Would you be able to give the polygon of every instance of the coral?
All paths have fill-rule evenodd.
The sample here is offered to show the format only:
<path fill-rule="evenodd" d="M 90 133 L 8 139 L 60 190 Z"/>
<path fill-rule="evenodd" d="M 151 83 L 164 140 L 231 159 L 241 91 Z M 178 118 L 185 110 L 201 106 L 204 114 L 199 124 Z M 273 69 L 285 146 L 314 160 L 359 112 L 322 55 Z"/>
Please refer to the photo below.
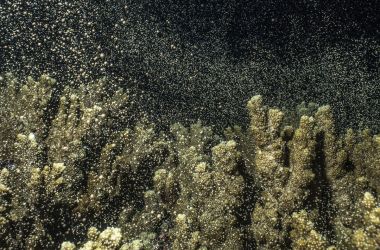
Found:
<path fill-rule="evenodd" d="M 240 155 L 236 149 L 236 144 L 233 140 L 226 142 L 222 142 L 212 148 L 212 159 L 211 163 L 203 162 L 193 165 L 193 170 L 191 175 L 193 186 L 191 192 L 185 194 L 186 196 L 181 192 L 178 200 L 180 207 L 175 207 L 177 216 L 175 218 L 175 226 L 171 231 L 173 242 L 173 248 L 182 248 L 188 246 L 193 246 L 190 248 L 204 247 L 208 248 L 229 249 L 233 247 L 239 248 L 242 243 L 241 239 L 242 233 L 237 226 L 237 219 L 234 212 L 242 202 L 242 194 L 244 185 L 244 181 L 237 168 Z M 185 209 L 181 208 L 185 198 L 187 206 Z"/>
<path fill-rule="evenodd" d="M 372 194 L 366 191 L 359 207 L 360 217 L 360 221 L 361 227 L 354 230 L 352 238 L 352 242 L 354 246 L 358 249 L 362 250 L 377 249 L 380 245 L 380 207 L 378 207 L 378 202 L 376 205 L 376 200 Z"/>
<path fill-rule="evenodd" d="M 302 211 L 293 213 L 291 220 L 291 227 L 293 228 L 290 232 L 290 236 L 292 243 L 292 249 L 311 249 L 309 250 L 326 249 L 327 247 L 327 241 L 324 236 L 323 236 L 316 231 L 313 223 L 309 220 L 307 212 L 304 210 L 300 210 Z"/>
<path fill-rule="evenodd" d="M 1 78 L 0 107 L 0 245 L 7 249 L 128 249 L 361 249 L 379 249 L 380 219 L 378 196 L 380 189 L 380 137 L 371 135 L 370 130 L 356 131 L 350 129 L 341 135 L 336 132 L 331 107 L 301 104 L 295 112 L 264 106 L 262 96 L 255 96 L 246 104 L 251 119 L 248 128 L 234 126 L 226 129 L 223 136 L 215 135 L 210 127 L 204 126 L 199 122 L 188 127 L 178 124 L 172 125 L 169 131 L 160 131 L 142 115 L 137 119 L 137 114 L 132 113 L 130 99 L 126 91 L 110 87 L 105 78 L 88 85 L 56 91 L 56 82 L 46 75 L 37 80 L 29 78 L 23 84 L 9 74 Z"/>
<path fill-rule="evenodd" d="M 121 230 L 118 228 L 109 227 L 99 233 L 98 230 L 94 227 L 90 227 L 87 234 L 89 240 L 83 244 L 84 245 L 78 249 L 84 250 L 107 249 L 118 249 L 120 245 L 122 236 L 121 234 Z M 66 250 L 75 249 L 76 247 L 74 243 L 68 242 L 63 242 L 61 245 L 61 250 Z"/>
<path fill-rule="evenodd" d="M 12 159 L 15 152 L 14 144 L 17 137 L 14 135 L 21 134 L 25 135 L 31 140 L 38 142 L 38 143 L 42 141 L 46 131 L 46 125 L 44 121 L 44 117 L 47 113 L 49 102 L 52 97 L 56 82 L 47 75 L 42 75 L 37 81 L 30 77 L 29 76 L 24 84 L 20 83 L 12 74 L 8 73 L 4 77 L 0 77 L 0 130 L 1 140 L 3 145 L 0 148 L 0 164 L 11 165 L 13 164 Z"/>
<path fill-rule="evenodd" d="M 299 128 L 295 130 L 291 140 L 286 140 L 285 136 L 286 132 L 281 133 L 283 118 L 283 112 L 277 109 L 269 109 L 262 105 L 262 96 L 255 96 L 248 103 L 248 107 L 251 117 L 251 124 L 249 132 L 252 136 L 252 140 L 255 144 L 255 155 L 253 165 L 257 187 L 261 190 L 261 195 L 252 213 L 252 231 L 256 242 L 264 248 L 269 249 L 284 247 L 285 239 L 287 236 L 285 231 L 280 229 L 287 227 L 291 213 L 301 208 L 303 203 L 308 197 L 309 191 L 307 188 L 313 180 L 314 176 L 312 169 L 312 164 L 315 157 L 315 149 L 314 120 L 312 117 L 302 116 L 299 123 Z"/>
<path fill-rule="evenodd" d="M 97 220 L 96 225 L 104 223 L 96 218 L 102 217 L 106 221 L 116 221 L 121 206 L 130 206 L 136 209 L 141 206 L 142 194 L 151 183 L 142 176 L 151 175 L 152 170 L 147 169 L 148 164 L 153 168 L 159 163 L 164 150 L 164 144 L 157 139 L 152 127 L 143 122 L 133 125 L 125 115 L 129 105 L 127 94 L 122 90 L 107 89 L 107 82 L 103 79 L 91 85 L 86 86 L 82 85 L 75 89 L 65 89 L 59 97 L 59 102 L 55 113 L 49 90 L 44 90 L 45 85 L 52 88 L 56 81 L 43 75 L 38 82 L 28 79 L 27 83 L 17 89 L 15 80 L 8 75 L 5 79 L 8 84 L 0 86 L 7 89 L 3 93 L 12 101 L 4 102 L 4 108 L 10 115 L 9 123 L 1 123 L 7 130 L 7 137 L 1 137 L 2 162 L 1 193 L 1 244 L 14 248 L 37 248 L 57 246 L 58 242 L 68 235 L 83 236 L 83 230 L 92 220 Z M 21 106 L 26 99 L 30 100 L 25 110 L 27 116 L 21 116 Z M 45 111 L 51 115 L 51 123 L 42 115 Z M 110 206 L 118 201 L 120 205 Z M 22 124 L 23 126 L 13 126 L 13 124 Z M 11 90 L 17 94 L 10 95 Z M 5 95 L 1 100 L 7 100 Z"/>
<path fill-rule="evenodd" d="M 141 233 L 138 238 L 128 243 L 123 244 L 120 249 L 121 250 L 144 250 L 155 249 L 156 245 L 154 244 L 156 236 L 154 233 Z"/>

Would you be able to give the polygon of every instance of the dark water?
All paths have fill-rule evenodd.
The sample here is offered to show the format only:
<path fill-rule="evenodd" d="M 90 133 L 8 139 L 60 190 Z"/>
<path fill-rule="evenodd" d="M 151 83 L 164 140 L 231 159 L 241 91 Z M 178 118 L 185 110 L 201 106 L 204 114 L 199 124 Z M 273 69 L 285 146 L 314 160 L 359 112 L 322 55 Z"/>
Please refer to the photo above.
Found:
<path fill-rule="evenodd" d="M 283 107 L 293 107 L 302 101 L 332 104 L 340 128 L 353 127 L 369 127 L 379 132 L 380 109 L 379 56 L 379 8 L 376 0 L 362 1 L 326 1 L 322 0 L 306 1 L 251 1 L 225 0 L 200 1 L 192 0 L 181 3 L 177 1 L 96 1 L 92 0 L 70 1 L 2 1 L 0 5 L 0 72 L 11 71 L 21 76 L 49 73 L 65 86 L 86 82 L 105 76 L 114 84 L 130 89 L 136 96 L 137 107 L 147 113 L 163 127 L 177 121 L 191 123 L 199 119 L 218 128 L 237 123 L 246 124 L 245 102 L 253 95 L 262 94 L 268 104 Z"/>

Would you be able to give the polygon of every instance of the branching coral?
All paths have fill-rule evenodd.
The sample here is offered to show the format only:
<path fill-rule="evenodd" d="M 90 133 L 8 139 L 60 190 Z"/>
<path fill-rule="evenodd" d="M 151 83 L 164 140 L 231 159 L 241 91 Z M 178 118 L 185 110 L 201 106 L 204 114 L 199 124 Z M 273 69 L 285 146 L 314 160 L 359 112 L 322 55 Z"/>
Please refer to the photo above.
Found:
<path fill-rule="evenodd" d="M 1 118 L 0 127 L 0 246 L 9 249 L 130 249 L 367 249 L 378 249 L 380 244 L 379 204 L 378 197 L 380 190 L 380 137 L 371 135 L 368 130 L 358 131 L 348 130 L 342 137 L 335 132 L 334 121 L 330 107 L 301 104 L 295 112 L 266 107 L 261 96 L 254 96 L 247 105 L 251 120 L 247 129 L 235 126 L 226 130 L 224 137 L 214 135 L 211 128 L 204 126 L 199 122 L 187 128 L 179 124 L 173 125 L 170 130 L 157 132 L 153 124 L 145 119 L 136 120 L 130 110 L 130 102 L 127 92 L 110 88 L 105 79 L 73 89 L 66 88 L 62 92 L 54 92 L 56 81 L 45 75 L 36 81 L 30 78 L 23 84 L 9 74 L 1 79 L 0 106 Z"/>
<path fill-rule="evenodd" d="M 291 227 L 293 228 L 290 232 L 290 237 L 292 241 L 292 248 L 295 249 L 311 249 L 309 250 L 326 249 L 327 247 L 327 242 L 325 238 L 315 230 L 313 222 L 308 219 L 308 213 L 304 210 L 300 210 L 302 211 L 293 213 L 291 220 Z"/>
<path fill-rule="evenodd" d="M 354 230 L 352 240 L 354 246 L 361 250 L 374 249 L 378 248 L 380 245 L 380 208 L 374 197 L 370 192 L 366 192 L 359 206 L 359 216 L 360 218 L 358 223 L 361 227 Z"/>
<path fill-rule="evenodd" d="M 94 227 L 90 227 L 87 233 L 88 239 L 88 241 L 81 247 L 78 249 L 84 250 L 107 249 L 117 249 L 120 245 L 122 236 L 119 228 L 108 227 L 103 231 L 98 233 L 98 229 Z M 74 243 L 68 242 L 63 242 L 61 245 L 61 250 L 71 250 L 76 249 L 76 247 Z"/>
<path fill-rule="evenodd" d="M 282 127 L 283 114 L 280 110 L 274 109 L 268 109 L 262 105 L 262 96 L 255 96 L 248 103 L 248 107 L 251 117 L 251 122 L 250 131 L 252 136 L 252 140 L 255 145 L 254 171 L 256 180 L 256 184 L 262 191 L 259 199 L 252 213 L 252 230 L 254 238 L 258 244 L 267 249 L 279 248 L 284 247 L 286 235 L 286 229 L 289 219 L 289 215 L 293 212 L 301 208 L 309 193 L 307 188 L 315 176 L 312 171 L 312 163 L 315 157 L 315 135 L 313 134 L 314 124 L 314 120 L 312 117 L 302 116 L 299 124 L 299 128 L 295 130 L 291 140 L 287 140 L 287 135 L 291 129 L 287 127 L 281 132 Z"/>
<path fill-rule="evenodd" d="M 1 239 L 2 245 L 14 248 L 36 248 L 56 246 L 61 239 L 74 236 L 83 237 L 82 230 L 93 220 L 97 219 L 96 225 L 102 224 L 109 219 L 116 222 L 120 207 L 129 205 L 134 208 L 141 206 L 142 193 L 150 184 L 144 177 L 154 170 L 148 170 L 149 165 L 152 169 L 159 163 L 165 146 L 157 140 L 153 128 L 142 125 L 130 126 L 131 119 L 125 118 L 128 107 L 128 96 L 121 90 L 108 90 L 106 81 L 102 80 L 91 86 L 81 86 L 77 89 L 67 89 L 63 91 L 58 104 L 58 111 L 48 110 L 51 99 L 44 87 L 54 88 L 55 81 L 44 75 L 38 82 L 28 79 L 27 83 L 16 88 L 16 80 L 7 75 L 6 83 L 1 87 L 7 89 L 1 94 L 14 102 L 2 102 L 2 107 L 9 116 L 9 123 L 3 121 L 1 132 L 7 132 L 6 136 L 1 137 L 3 155 L 1 159 L 3 164 L 1 183 L 2 190 L 1 199 L 2 208 L 1 213 Z M 53 116 L 51 125 L 43 116 L 45 111 Z M 28 102 L 24 111 L 22 109 L 23 102 Z M 7 118 L 5 113 L 1 119 Z M 41 136 L 44 132 L 48 136 Z M 98 220 L 100 216 L 104 220 Z"/>
<path fill-rule="evenodd" d="M 288 126 L 283 120 L 283 113 L 276 109 L 269 109 L 262 105 L 262 96 L 255 96 L 248 103 L 248 107 L 251 117 L 251 123 L 246 135 L 240 128 L 231 129 L 227 130 L 227 136 L 239 138 L 240 148 L 247 166 L 255 181 L 255 186 L 259 193 L 252 214 L 251 223 L 252 238 L 260 249 L 277 249 L 291 246 L 292 238 L 288 229 L 294 224 L 294 218 L 299 218 L 298 211 L 306 208 L 312 216 L 316 226 L 312 231 L 314 236 L 323 240 L 324 244 L 315 242 L 316 246 L 334 244 L 338 247 L 348 248 L 353 244 L 350 240 L 353 236 L 349 229 L 355 227 L 357 214 L 356 204 L 360 202 L 362 194 L 367 190 L 377 190 L 379 183 L 377 176 L 379 172 L 377 137 L 371 137 L 367 130 L 356 136 L 351 129 L 343 138 L 339 138 L 335 133 L 333 117 L 329 106 L 324 106 L 317 108 L 312 104 L 301 110 L 300 114 L 306 113 L 310 116 L 301 115 L 297 128 L 293 129 L 294 123 L 293 119 L 284 119 L 293 123 Z"/>
<path fill-rule="evenodd" d="M 181 248 L 189 246 L 192 248 L 207 247 L 205 248 L 231 249 L 231 247 L 238 247 L 242 245 L 242 233 L 238 227 L 235 211 L 242 202 L 242 193 L 244 185 L 244 179 L 238 174 L 237 164 L 240 157 L 234 141 L 228 141 L 220 144 L 212 148 L 212 163 L 201 162 L 193 166 L 193 170 L 190 176 L 192 179 L 193 187 L 191 193 L 180 194 L 180 207 L 185 199 L 187 200 L 185 209 L 177 208 L 174 209 L 180 209 L 175 218 L 175 225 L 172 230 L 173 248 Z M 181 196 L 186 195 L 186 197 Z"/>
<path fill-rule="evenodd" d="M 0 133 L 2 145 L 0 148 L 0 165 L 4 164 L 8 165 L 12 164 L 13 156 L 15 152 L 14 144 L 17 137 L 14 135 L 23 134 L 33 141 L 35 140 L 39 143 L 43 139 L 46 128 L 46 124 L 44 122 L 44 117 L 47 113 L 48 106 L 54 90 L 55 80 L 46 75 L 42 75 L 37 82 L 32 77 L 28 77 L 25 83 L 21 84 L 12 74 L 9 73 L 0 79 Z"/>

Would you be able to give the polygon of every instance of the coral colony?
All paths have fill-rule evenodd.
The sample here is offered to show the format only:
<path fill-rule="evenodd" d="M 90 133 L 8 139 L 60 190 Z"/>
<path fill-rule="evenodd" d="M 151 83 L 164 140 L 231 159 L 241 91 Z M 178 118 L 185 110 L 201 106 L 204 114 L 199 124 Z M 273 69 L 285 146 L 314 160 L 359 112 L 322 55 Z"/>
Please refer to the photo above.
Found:
<path fill-rule="evenodd" d="M 44 74 L 37 80 L 30 77 L 23 83 L 10 74 L 0 77 L 0 249 L 203 249 L 351 249 L 374 250 L 380 247 L 380 138 L 367 130 L 355 131 L 350 129 L 340 134 L 336 132 L 331 107 L 312 104 L 302 104 L 294 111 L 267 107 L 261 96 L 253 96 L 246 105 L 251 120 L 246 128 L 235 126 L 226 128 L 223 135 L 216 135 L 210 127 L 204 126 L 199 122 L 187 127 L 176 123 L 167 131 L 161 131 L 143 115 L 137 117 L 133 112 L 133 103 L 125 90 L 109 87 L 107 79 L 101 79 L 89 85 L 81 85 L 77 88 L 67 87 L 57 94 L 57 81 Z"/>

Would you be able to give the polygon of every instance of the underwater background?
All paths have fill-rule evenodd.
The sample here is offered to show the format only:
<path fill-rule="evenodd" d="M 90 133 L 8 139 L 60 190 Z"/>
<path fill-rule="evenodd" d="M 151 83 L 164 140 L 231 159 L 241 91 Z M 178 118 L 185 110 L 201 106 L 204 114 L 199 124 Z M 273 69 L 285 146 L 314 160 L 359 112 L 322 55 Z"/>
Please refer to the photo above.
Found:
<path fill-rule="evenodd" d="M 375 0 L 352 1 L 299 0 L 295 1 L 263 0 L 156 1 L 104 0 L 61 1 L 57 0 L 20 1 L 0 0 L 0 249 L 116 250 L 221 249 L 380 250 L 380 159 L 379 6 Z"/>
<path fill-rule="evenodd" d="M 208 124 L 221 128 L 233 124 L 246 124 L 247 116 L 244 107 L 247 100 L 255 94 L 264 95 L 269 104 L 281 107 L 294 107 L 303 101 L 332 105 L 339 127 L 368 127 L 378 131 L 378 122 L 380 118 L 379 99 L 380 92 L 379 75 L 379 8 L 377 2 L 372 0 L 360 1 L 337 0 L 333 1 L 314 0 L 291 1 L 219 1 L 120 1 L 40 1 L 4 1 L 0 8 L 0 72 L 11 71 L 21 76 L 38 76 L 42 73 L 48 73 L 63 85 L 73 85 L 106 76 L 120 86 L 134 91 L 137 95 L 138 106 L 165 127 L 176 121 L 191 123 L 200 119 Z"/>

